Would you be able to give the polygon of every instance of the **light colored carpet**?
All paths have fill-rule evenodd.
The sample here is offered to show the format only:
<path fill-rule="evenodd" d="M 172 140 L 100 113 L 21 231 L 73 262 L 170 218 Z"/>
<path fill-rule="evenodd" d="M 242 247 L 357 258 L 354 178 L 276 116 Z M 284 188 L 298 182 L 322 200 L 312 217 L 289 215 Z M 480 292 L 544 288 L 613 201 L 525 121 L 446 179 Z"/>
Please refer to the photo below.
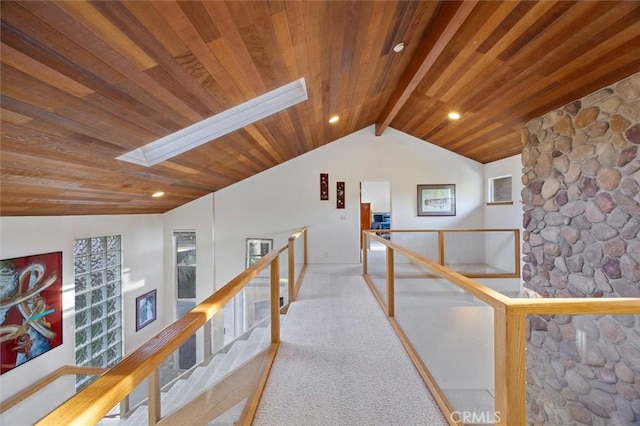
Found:
<path fill-rule="evenodd" d="M 414 425 L 447 425 L 444 418 L 363 279 L 359 265 L 309 265 L 297 300 L 291 305 L 281 330 L 281 344 L 253 423 L 254 426 L 319 425 L 371 426 Z"/>

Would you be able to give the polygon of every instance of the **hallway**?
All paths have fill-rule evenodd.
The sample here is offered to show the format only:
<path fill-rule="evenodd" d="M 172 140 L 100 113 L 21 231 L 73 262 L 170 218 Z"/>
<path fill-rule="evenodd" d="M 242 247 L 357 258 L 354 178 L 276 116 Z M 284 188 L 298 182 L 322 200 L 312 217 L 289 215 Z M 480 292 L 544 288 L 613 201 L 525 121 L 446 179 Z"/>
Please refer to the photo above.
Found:
<path fill-rule="evenodd" d="M 327 265 L 309 265 L 297 299 L 291 306 L 281 326 L 281 343 L 257 412 L 253 424 L 257 426 L 286 425 L 428 425 L 447 425 L 446 421 L 427 389 L 361 275 L 361 264 Z"/>

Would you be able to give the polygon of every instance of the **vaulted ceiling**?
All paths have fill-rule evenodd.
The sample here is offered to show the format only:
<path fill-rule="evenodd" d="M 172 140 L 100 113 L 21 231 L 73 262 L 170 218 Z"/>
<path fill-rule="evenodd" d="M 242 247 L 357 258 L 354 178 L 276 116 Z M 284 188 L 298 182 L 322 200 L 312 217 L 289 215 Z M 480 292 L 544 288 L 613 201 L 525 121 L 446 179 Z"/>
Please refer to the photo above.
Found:
<path fill-rule="evenodd" d="M 640 70 L 640 2 L 496 1 L 477 2 L 401 1 L 137 1 L 125 2 L 107 1 L 15 2 L 1 1 L 1 84 L 0 215 L 7 216 L 161 213 L 229 185 L 373 124 L 380 135 L 389 126 L 477 161 L 485 163 L 521 153 L 520 130 L 528 120 L 632 74 Z M 302 77 L 306 80 L 308 100 L 154 166 L 146 167 L 117 160 L 118 156 Z M 455 109 L 463 118 L 451 122 L 446 115 Z M 334 113 L 342 117 L 337 124 L 327 123 Z M 394 45 L 403 41 L 405 49 L 395 54 Z M 162 190 L 166 196 L 156 199 L 149 195 Z"/>

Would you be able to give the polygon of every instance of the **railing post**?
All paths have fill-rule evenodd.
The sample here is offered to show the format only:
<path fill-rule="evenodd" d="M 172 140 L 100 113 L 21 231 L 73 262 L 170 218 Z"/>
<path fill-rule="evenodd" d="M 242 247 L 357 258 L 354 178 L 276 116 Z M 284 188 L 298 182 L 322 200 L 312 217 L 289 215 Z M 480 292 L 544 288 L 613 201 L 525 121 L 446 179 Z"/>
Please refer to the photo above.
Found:
<path fill-rule="evenodd" d="M 209 359 L 213 353 L 212 346 L 212 324 L 213 318 L 207 321 L 206 321 L 203 327 L 203 331 L 204 335 L 203 340 L 203 350 L 204 348 L 203 359 L 205 360 Z"/>
<path fill-rule="evenodd" d="M 387 314 L 390 318 L 395 316 L 394 288 L 394 250 L 387 246 L 386 251 L 386 259 L 387 263 L 386 267 L 387 273 Z"/>
<path fill-rule="evenodd" d="M 308 230 L 306 227 L 304 230 L 304 235 L 303 239 L 304 243 L 304 264 L 307 265 L 308 263 Z"/>
<path fill-rule="evenodd" d="M 148 390 L 149 394 L 148 399 L 148 424 L 152 426 L 156 424 L 160 421 L 161 417 L 161 409 L 160 386 L 160 377 L 159 368 L 156 368 L 148 377 Z"/>
<path fill-rule="evenodd" d="M 363 276 L 369 275 L 368 274 L 368 235 L 362 231 L 361 230 L 362 235 L 361 237 L 363 242 L 362 253 Z"/>
<path fill-rule="evenodd" d="M 445 247 L 444 232 L 441 230 L 438 231 L 438 263 L 443 266 L 445 265 Z"/>
<path fill-rule="evenodd" d="M 507 426 L 524 426 L 526 422 L 526 354 L 525 350 L 526 340 L 526 315 L 509 314 L 508 305 L 503 305 L 494 309 L 495 391 L 495 416 L 496 424 Z"/>
<path fill-rule="evenodd" d="M 119 413 L 120 418 L 124 420 L 124 419 L 128 417 L 128 415 L 130 408 L 130 398 L 128 394 L 127 396 L 121 400 L 119 405 L 119 409 L 120 415 Z"/>
<path fill-rule="evenodd" d="M 514 229 L 514 235 L 515 245 L 514 249 L 515 261 L 515 270 L 514 268 L 515 273 L 519 278 L 521 273 L 520 268 L 520 233 L 519 229 Z"/>
<path fill-rule="evenodd" d="M 271 263 L 270 271 L 271 285 L 271 341 L 274 343 L 278 343 L 280 339 L 279 336 L 279 317 L 280 313 L 279 304 L 279 258 L 277 255 Z"/>
<path fill-rule="evenodd" d="M 295 274 L 295 267 L 294 242 L 294 238 L 290 237 L 288 241 L 288 303 L 291 304 L 294 298 Z"/>

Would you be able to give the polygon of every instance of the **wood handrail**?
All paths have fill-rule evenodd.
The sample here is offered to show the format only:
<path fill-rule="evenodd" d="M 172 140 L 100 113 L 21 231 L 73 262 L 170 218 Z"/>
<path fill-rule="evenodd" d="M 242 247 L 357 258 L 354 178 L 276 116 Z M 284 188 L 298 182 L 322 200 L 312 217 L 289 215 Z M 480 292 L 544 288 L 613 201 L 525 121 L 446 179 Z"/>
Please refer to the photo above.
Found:
<path fill-rule="evenodd" d="M 379 229 L 375 229 L 363 230 L 368 232 L 389 233 L 426 233 L 424 232 L 435 233 L 441 232 L 450 233 L 477 232 L 509 232 L 520 231 L 516 228 L 503 228 L 505 229 L 497 228 L 485 229 L 477 228 L 461 229 L 455 228 L 457 229 L 385 229 L 383 230 Z"/>
<path fill-rule="evenodd" d="M 408 258 L 430 269 L 438 276 L 445 279 L 480 299 L 495 308 L 505 306 L 509 314 L 519 315 L 538 314 L 601 314 L 610 313 L 612 309 L 618 314 L 640 314 L 640 298 L 511 298 L 456 272 L 450 270 L 422 255 L 416 253 L 397 244 L 375 235 L 375 231 L 363 231 L 372 238 L 382 243 Z M 509 229 L 502 229 L 501 231 L 514 231 Z M 418 232 L 418 230 L 411 230 L 408 232 Z M 459 232 L 467 232 L 470 230 L 462 230 Z M 494 228 L 486 231 L 496 231 Z M 405 230 L 396 230 L 401 233 Z M 431 230 L 427 232 L 439 232 Z"/>
<path fill-rule="evenodd" d="M 509 301 L 509 297 L 502 294 L 497 291 L 480 284 L 431 260 L 426 257 L 387 240 L 376 235 L 375 232 L 363 231 L 367 233 L 370 237 L 382 243 L 408 258 L 415 261 L 420 264 L 429 268 L 436 275 L 449 281 L 467 291 L 495 308 L 506 305 Z"/>
<path fill-rule="evenodd" d="M 617 315 L 640 314 L 640 298 L 511 298 L 446 268 L 439 264 L 425 257 L 376 235 L 376 231 L 363 231 L 369 237 L 385 245 L 389 253 L 398 252 L 420 265 L 425 266 L 437 275 L 477 297 L 492 307 L 494 311 L 495 403 L 496 413 L 500 414 L 499 424 L 510 425 L 524 425 L 526 421 L 526 376 L 525 372 L 526 364 L 526 315 L 542 315 L 563 314 L 574 315 L 607 314 Z M 443 232 L 469 232 L 469 230 L 396 230 L 396 232 L 439 232 L 439 256 L 442 261 L 441 241 Z M 451 412 L 444 395 L 440 395 L 441 399 L 436 399 L 442 410 Z M 367 265 L 363 264 L 363 273 L 373 292 L 374 286 L 370 281 L 367 271 Z M 519 246 L 516 241 L 515 252 L 517 261 L 519 257 Z M 489 231 L 515 231 L 517 241 L 520 230 L 496 230 Z M 411 354 L 413 349 L 409 343 L 404 345 Z M 388 299 L 392 301 L 392 295 L 388 295 Z M 431 387 L 427 377 L 427 385 Z M 393 267 L 387 264 L 387 269 Z M 393 318 L 388 319 L 393 322 Z"/>
<path fill-rule="evenodd" d="M 193 334 L 217 313 L 261 271 L 270 265 L 272 261 L 278 257 L 279 251 L 273 250 L 198 305 L 192 310 L 158 333 L 91 384 L 54 410 L 36 424 L 41 425 L 78 425 L 95 424 L 111 409 L 115 406 L 161 365 L 164 360 L 181 346 Z"/>
<path fill-rule="evenodd" d="M 508 314 L 515 315 L 541 315 L 564 314 L 570 315 L 613 314 L 617 315 L 640 314 L 640 298 L 631 298 L 613 297 L 611 298 L 533 298 L 529 299 L 525 298 L 521 299 L 511 298 L 508 303 Z"/>
<path fill-rule="evenodd" d="M 278 273 L 278 256 L 289 247 L 289 243 L 302 236 L 304 237 L 304 266 L 301 272 L 301 279 L 307 263 L 307 227 L 303 227 L 289 237 L 287 245 L 278 250 L 273 250 L 241 273 L 185 315 L 166 327 L 111 369 L 98 369 L 102 376 L 47 415 L 36 424 L 41 425 L 59 424 L 72 425 L 96 424 L 110 409 L 121 401 L 146 378 L 157 374 L 159 367 L 166 358 L 173 353 L 192 335 L 201 327 L 205 326 L 227 303 L 263 270 L 270 266 Z M 31 386 L 45 387 L 47 383 L 44 379 Z M 84 375 L 91 369 L 79 367 Z M 272 330 L 279 328 L 272 318 Z M 271 282 L 272 293 L 279 287 Z M 272 340 L 278 342 L 279 336 L 272 336 Z M 272 304 L 277 310 L 277 297 Z M 275 279 L 272 272 L 271 281 Z M 56 370 L 55 375 L 61 374 Z M 276 320 L 280 319 L 278 314 Z"/>
<path fill-rule="evenodd" d="M 303 228 L 293 234 L 289 237 L 289 240 L 294 240 L 306 233 L 307 229 L 307 227 L 303 227 Z"/>
<path fill-rule="evenodd" d="M 23 401 L 63 376 L 80 374 L 85 375 L 99 375 L 109 370 L 106 368 L 92 367 L 69 365 L 61 366 L 61 367 L 9 398 L 4 401 L 0 404 L 0 413 L 4 412 Z"/>
<path fill-rule="evenodd" d="M 519 242 L 520 234 L 520 230 L 515 228 L 493 228 L 489 229 L 473 228 L 467 229 L 386 229 L 384 230 L 376 229 L 364 230 L 368 232 L 385 233 L 395 233 L 399 234 L 406 233 L 433 233 L 437 234 L 438 242 L 438 257 L 437 262 L 443 266 L 445 263 L 445 234 L 450 233 L 487 233 L 506 232 L 513 233 L 514 239 L 514 259 L 513 272 L 495 272 L 487 273 L 475 272 L 465 273 L 464 275 L 469 278 L 520 278 L 521 271 L 520 258 L 520 247 Z"/>

